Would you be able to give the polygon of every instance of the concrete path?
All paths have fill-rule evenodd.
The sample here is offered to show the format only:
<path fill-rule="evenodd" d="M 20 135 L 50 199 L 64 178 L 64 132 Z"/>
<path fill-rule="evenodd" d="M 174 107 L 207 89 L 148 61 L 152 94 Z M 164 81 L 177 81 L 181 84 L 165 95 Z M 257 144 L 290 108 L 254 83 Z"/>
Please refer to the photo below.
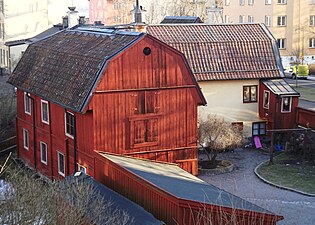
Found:
<path fill-rule="evenodd" d="M 220 154 L 220 158 L 229 160 L 233 162 L 235 166 L 234 172 L 223 174 L 206 176 L 202 175 L 198 176 L 205 181 L 223 189 L 229 192 L 280 215 L 284 216 L 284 220 L 278 223 L 282 225 L 311 225 L 315 224 L 315 197 L 309 197 L 293 192 L 285 190 L 269 185 L 258 179 L 254 172 L 255 167 L 262 162 L 268 159 L 268 155 L 258 150 L 252 149 L 238 149 L 233 152 L 228 152 Z"/>

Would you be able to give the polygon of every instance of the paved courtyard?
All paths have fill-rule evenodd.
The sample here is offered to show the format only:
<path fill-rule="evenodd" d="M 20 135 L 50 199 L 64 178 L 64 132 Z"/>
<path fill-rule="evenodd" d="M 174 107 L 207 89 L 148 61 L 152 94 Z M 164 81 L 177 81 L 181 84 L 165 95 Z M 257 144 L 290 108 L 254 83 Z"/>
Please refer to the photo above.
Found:
<path fill-rule="evenodd" d="M 268 154 L 264 153 L 259 150 L 253 149 L 238 149 L 233 152 L 228 152 L 220 154 L 220 158 L 229 160 L 233 162 L 235 167 L 231 173 L 216 175 L 202 175 L 198 176 L 205 181 L 238 196 L 278 214 L 282 215 L 285 219 L 277 224 L 286 225 L 311 225 L 315 224 L 315 197 L 310 197 L 286 190 L 283 190 L 265 183 L 256 177 L 254 170 L 257 165 L 269 158 Z"/>

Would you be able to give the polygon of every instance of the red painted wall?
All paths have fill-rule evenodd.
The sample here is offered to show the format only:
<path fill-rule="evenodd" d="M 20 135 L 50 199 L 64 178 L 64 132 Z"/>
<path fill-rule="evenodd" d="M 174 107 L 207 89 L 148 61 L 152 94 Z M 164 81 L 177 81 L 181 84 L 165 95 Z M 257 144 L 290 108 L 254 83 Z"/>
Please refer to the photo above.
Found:
<path fill-rule="evenodd" d="M 315 111 L 311 110 L 301 109 L 303 108 L 297 108 L 297 123 L 302 126 L 305 127 L 315 129 Z"/>

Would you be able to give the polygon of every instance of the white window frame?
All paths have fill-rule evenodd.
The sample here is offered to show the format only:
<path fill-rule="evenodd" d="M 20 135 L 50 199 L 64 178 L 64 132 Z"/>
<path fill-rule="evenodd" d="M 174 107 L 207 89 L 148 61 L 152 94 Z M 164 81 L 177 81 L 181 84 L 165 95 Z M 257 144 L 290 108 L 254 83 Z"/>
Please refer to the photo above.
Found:
<path fill-rule="evenodd" d="M 291 113 L 292 105 L 292 97 L 282 97 L 281 104 L 281 113 Z M 290 106 L 289 104 L 289 110 L 285 110 L 283 109 L 284 103 L 284 99 L 287 98 L 288 98 L 290 102 L 289 101 Z"/>
<path fill-rule="evenodd" d="M 58 151 L 57 152 L 58 166 L 58 174 L 60 174 L 60 175 L 65 177 L 65 156 L 62 152 Z M 60 157 L 62 156 L 63 158 L 63 172 L 59 169 L 61 169 L 60 161 Z"/>
<path fill-rule="evenodd" d="M 75 137 L 73 135 L 67 132 L 67 113 L 73 116 L 74 118 L 74 114 L 68 111 L 66 111 L 65 114 L 64 119 L 65 117 L 65 132 L 66 136 L 67 136 L 73 139 Z M 75 123 L 74 125 L 74 130 L 75 128 Z"/>
<path fill-rule="evenodd" d="M 277 0 L 277 4 L 287 4 L 287 0 Z"/>
<path fill-rule="evenodd" d="M 248 18 L 248 23 L 254 23 L 254 16 L 249 15 Z"/>
<path fill-rule="evenodd" d="M 286 49 L 286 39 L 284 38 L 279 38 L 281 39 L 277 39 L 277 45 L 279 49 Z"/>
<path fill-rule="evenodd" d="M 225 6 L 229 6 L 230 4 L 230 0 L 225 0 Z"/>
<path fill-rule="evenodd" d="M 239 18 L 239 23 L 244 23 L 245 21 L 245 16 L 244 15 L 240 15 Z"/>
<path fill-rule="evenodd" d="M 309 48 L 315 48 L 315 38 L 310 38 L 309 41 Z"/>
<path fill-rule="evenodd" d="M 31 110 L 32 112 L 31 107 L 32 109 L 31 104 L 31 99 L 28 93 L 26 92 L 24 92 L 24 112 L 29 115 L 31 115 Z"/>
<path fill-rule="evenodd" d="M 315 15 L 310 15 L 310 19 L 309 24 L 311 26 L 315 26 Z"/>
<path fill-rule="evenodd" d="M 268 27 L 272 26 L 271 25 L 271 16 L 267 15 L 265 17 L 265 25 Z"/>
<path fill-rule="evenodd" d="M 229 15 L 225 15 L 224 18 L 225 22 L 224 20 L 225 23 L 230 23 L 230 19 Z"/>
<path fill-rule="evenodd" d="M 267 5 L 271 5 L 272 4 L 272 0 L 265 0 L 265 4 Z"/>
<path fill-rule="evenodd" d="M 46 165 L 47 165 L 48 162 L 47 153 L 48 152 L 47 145 L 45 142 L 40 141 L 40 150 L 41 162 Z M 42 156 L 43 156 L 43 152 L 45 149 L 45 161 Z M 45 148 L 42 147 L 45 146 Z"/>
<path fill-rule="evenodd" d="M 78 168 L 78 172 L 82 172 L 86 174 L 88 173 L 86 172 L 87 170 L 88 169 L 84 166 L 78 163 L 77 162 Z M 83 172 L 82 170 L 83 168 Z"/>
<path fill-rule="evenodd" d="M 279 16 L 277 18 L 277 26 L 278 26 L 282 27 L 287 25 L 287 16 L 283 15 Z"/>
<path fill-rule="evenodd" d="M 239 0 L 239 4 L 240 6 L 244 6 L 245 4 L 245 0 Z"/>
<path fill-rule="evenodd" d="M 24 149 L 29 150 L 29 133 L 27 129 L 23 128 L 23 145 Z"/>
<path fill-rule="evenodd" d="M 248 5 L 254 5 L 254 0 L 248 0 Z"/>
<path fill-rule="evenodd" d="M 49 106 L 48 101 L 42 100 L 41 101 L 41 118 L 42 122 L 49 125 Z M 43 108 L 44 109 L 43 105 L 47 105 L 47 120 L 44 119 L 44 112 Z"/>
<path fill-rule="evenodd" d="M 266 90 L 264 90 L 263 101 L 263 108 L 268 109 L 269 109 L 270 101 L 270 91 Z M 265 95 L 268 94 L 268 102 L 269 103 L 265 104 Z"/>

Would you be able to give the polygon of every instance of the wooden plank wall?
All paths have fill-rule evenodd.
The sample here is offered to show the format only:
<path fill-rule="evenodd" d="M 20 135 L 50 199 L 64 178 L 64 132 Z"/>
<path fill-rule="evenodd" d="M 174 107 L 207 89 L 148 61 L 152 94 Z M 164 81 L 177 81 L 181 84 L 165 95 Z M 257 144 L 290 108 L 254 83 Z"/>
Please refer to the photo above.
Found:
<path fill-rule="evenodd" d="M 300 126 L 311 128 L 315 130 L 315 111 L 311 110 L 309 110 L 297 107 L 297 124 L 302 125 Z"/>

